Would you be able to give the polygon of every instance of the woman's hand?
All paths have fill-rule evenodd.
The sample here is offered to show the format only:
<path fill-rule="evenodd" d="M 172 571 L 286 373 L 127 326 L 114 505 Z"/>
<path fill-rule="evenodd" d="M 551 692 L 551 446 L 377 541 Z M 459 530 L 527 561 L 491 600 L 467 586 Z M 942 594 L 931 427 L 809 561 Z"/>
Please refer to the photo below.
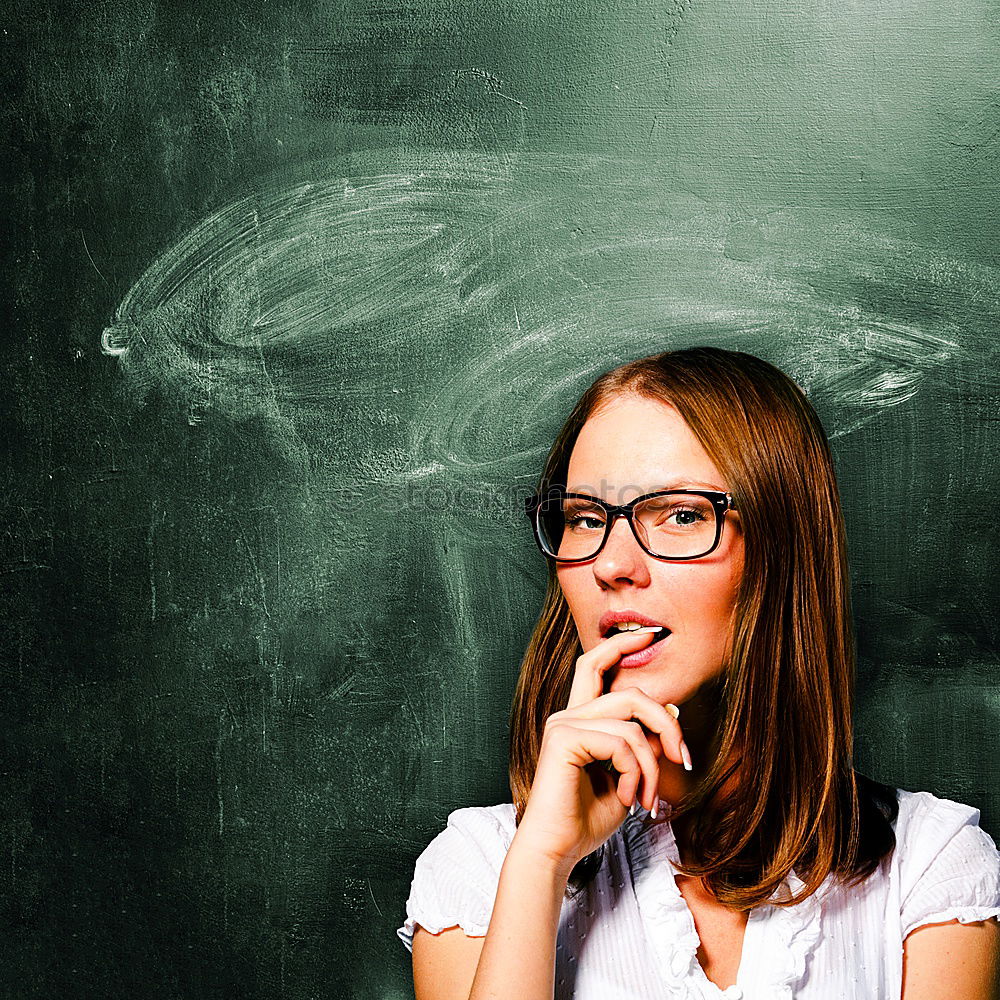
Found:
<path fill-rule="evenodd" d="M 520 842 L 554 860 L 568 872 L 576 862 L 604 843 L 619 826 L 636 797 L 643 807 L 653 812 L 658 800 L 660 756 L 683 765 L 686 752 L 674 705 L 666 708 L 635 687 L 603 695 L 603 674 L 624 655 L 646 647 L 656 630 L 639 630 L 619 633 L 578 657 L 567 708 L 548 717 L 529 799 L 516 836 Z M 608 771 L 603 762 L 609 761 L 615 771 Z"/>

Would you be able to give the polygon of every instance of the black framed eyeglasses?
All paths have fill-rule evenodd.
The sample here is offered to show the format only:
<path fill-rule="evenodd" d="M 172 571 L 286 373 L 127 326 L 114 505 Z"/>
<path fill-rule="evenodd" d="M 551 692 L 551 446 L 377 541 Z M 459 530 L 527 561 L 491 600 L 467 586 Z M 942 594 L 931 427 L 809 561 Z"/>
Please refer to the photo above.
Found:
<path fill-rule="evenodd" d="M 625 516 L 637 541 L 646 553 L 656 558 L 670 560 L 690 560 L 710 554 L 721 540 L 726 510 L 736 510 L 731 493 L 711 490 L 662 490 L 640 496 L 625 505 L 615 505 L 586 494 L 568 492 L 560 487 L 553 487 L 544 493 L 525 498 L 525 510 L 532 523 L 536 543 L 545 555 L 561 563 L 583 562 L 592 559 L 603 549 L 617 516 Z"/>

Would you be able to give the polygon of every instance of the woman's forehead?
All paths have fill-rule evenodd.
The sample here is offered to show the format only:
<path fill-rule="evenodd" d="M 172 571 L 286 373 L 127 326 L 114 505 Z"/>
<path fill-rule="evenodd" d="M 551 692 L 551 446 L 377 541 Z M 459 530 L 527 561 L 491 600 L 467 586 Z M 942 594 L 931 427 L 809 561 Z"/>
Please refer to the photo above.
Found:
<path fill-rule="evenodd" d="M 574 445 L 567 472 L 567 490 L 603 496 L 607 490 L 620 497 L 626 490 L 635 494 L 687 486 L 726 490 L 722 476 L 684 419 L 675 408 L 663 402 L 630 395 L 617 398 L 593 414 L 585 423 Z"/>

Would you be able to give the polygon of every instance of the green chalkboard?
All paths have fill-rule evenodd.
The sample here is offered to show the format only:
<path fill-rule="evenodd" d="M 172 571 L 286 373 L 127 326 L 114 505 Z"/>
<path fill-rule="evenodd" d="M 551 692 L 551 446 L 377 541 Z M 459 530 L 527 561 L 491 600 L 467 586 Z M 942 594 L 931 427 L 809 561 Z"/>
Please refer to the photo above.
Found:
<path fill-rule="evenodd" d="M 1000 296 L 996 4 L 840 5 L 749 0 L 589 3 L 559 9 L 524 3 L 44 3 L 12 13 L 5 35 L 6 349 L 3 767 L 3 988 L 10 997 L 412 997 L 409 957 L 396 936 L 415 858 L 456 807 L 507 801 L 507 710 L 543 590 L 546 572 L 519 508 L 568 409 L 596 375 L 622 361 L 673 347 L 710 343 L 754 353 L 782 367 L 806 389 L 831 435 L 847 519 L 859 653 L 858 764 L 870 776 L 980 806 L 985 828 L 1000 834 L 997 518 Z"/>

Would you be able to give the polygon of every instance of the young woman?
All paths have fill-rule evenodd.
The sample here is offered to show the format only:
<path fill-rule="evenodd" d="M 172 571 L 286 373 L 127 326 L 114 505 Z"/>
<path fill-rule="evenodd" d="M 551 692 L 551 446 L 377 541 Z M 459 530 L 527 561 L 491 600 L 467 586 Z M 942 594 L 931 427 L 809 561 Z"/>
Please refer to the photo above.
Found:
<path fill-rule="evenodd" d="M 602 375 L 577 403 L 549 454 L 537 496 L 527 504 L 535 536 L 550 565 L 549 592 L 523 661 L 511 715 L 510 804 L 458 809 L 417 861 L 401 938 L 412 951 L 416 1000 L 693 998 L 839 1000 L 870 998 L 996 1000 L 1000 943 L 1000 858 L 975 809 L 925 793 L 888 788 L 858 775 L 852 764 L 853 641 L 843 523 L 829 445 L 814 410 L 795 383 L 775 367 L 746 353 L 697 347 L 641 359 Z"/>

